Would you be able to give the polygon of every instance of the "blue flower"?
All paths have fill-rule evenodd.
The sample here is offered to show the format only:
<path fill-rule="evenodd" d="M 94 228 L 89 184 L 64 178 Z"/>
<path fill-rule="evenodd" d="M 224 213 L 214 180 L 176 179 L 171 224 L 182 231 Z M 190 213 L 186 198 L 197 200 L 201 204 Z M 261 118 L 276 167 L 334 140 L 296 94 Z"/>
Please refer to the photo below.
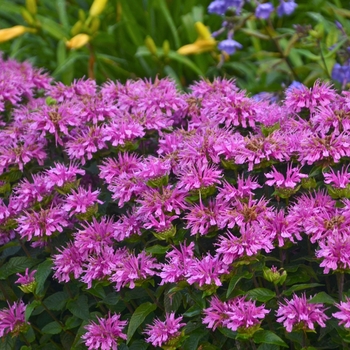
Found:
<path fill-rule="evenodd" d="M 218 46 L 219 50 L 225 51 L 228 55 L 231 55 L 235 53 L 237 49 L 241 49 L 243 46 L 238 42 L 232 39 L 227 39 L 222 41 L 221 41 Z"/>
<path fill-rule="evenodd" d="M 273 5 L 270 3 L 262 3 L 264 4 L 259 4 L 256 9 L 255 14 L 256 17 L 262 19 L 268 19 L 273 11 L 274 9 Z"/>
<path fill-rule="evenodd" d="M 284 0 L 280 0 L 280 4 L 277 9 L 277 13 L 280 18 L 285 15 L 289 16 L 288 15 L 292 14 L 298 5 L 292 0 L 285 2 Z"/>

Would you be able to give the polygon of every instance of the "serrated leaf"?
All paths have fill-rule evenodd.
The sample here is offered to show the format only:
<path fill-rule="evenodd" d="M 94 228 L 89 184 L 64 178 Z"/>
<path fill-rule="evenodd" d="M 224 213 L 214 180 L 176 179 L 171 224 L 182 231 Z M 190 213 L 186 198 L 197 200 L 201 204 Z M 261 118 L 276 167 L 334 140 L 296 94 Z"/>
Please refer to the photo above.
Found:
<path fill-rule="evenodd" d="M 266 302 L 270 300 L 275 297 L 276 297 L 276 293 L 275 292 L 265 288 L 256 288 L 247 292 L 247 297 L 261 302 Z"/>
<path fill-rule="evenodd" d="M 62 310 L 65 306 L 67 302 L 69 297 L 67 294 L 67 293 L 61 291 L 53 294 L 46 298 L 44 301 L 45 306 L 50 310 L 54 310 L 57 311 Z"/>
<path fill-rule="evenodd" d="M 292 294 L 296 291 L 312 288 L 316 287 L 323 286 L 323 284 L 315 283 L 311 283 L 307 284 L 301 284 L 295 285 L 291 287 L 283 292 L 284 295 L 288 296 Z"/>
<path fill-rule="evenodd" d="M 36 293 L 40 295 L 42 293 L 44 286 L 45 281 L 52 271 L 52 263 L 51 259 L 47 259 L 37 267 L 37 271 L 35 275 L 35 279 L 37 283 L 36 292 Z"/>
<path fill-rule="evenodd" d="M 157 307 L 156 305 L 149 302 L 147 302 L 142 304 L 136 309 L 131 317 L 127 333 L 127 344 L 129 343 L 133 335 L 137 329 L 144 321 L 147 316 L 148 315 L 156 309 Z"/>
<path fill-rule="evenodd" d="M 200 329 L 191 333 L 189 337 L 184 342 L 182 348 L 185 350 L 190 350 L 197 349 L 198 347 L 199 342 L 205 335 L 206 337 L 207 331 Z"/>
<path fill-rule="evenodd" d="M 39 300 L 34 300 L 34 301 L 26 306 L 25 315 L 25 320 L 28 321 L 31 315 L 35 308 L 41 305 L 41 304 Z"/>
<path fill-rule="evenodd" d="M 46 325 L 41 329 L 42 333 L 47 334 L 58 334 L 62 331 L 62 327 L 61 326 L 58 322 L 54 321 Z"/>
<path fill-rule="evenodd" d="M 237 332 L 235 332 L 227 328 L 223 327 L 218 327 L 218 329 L 225 337 L 233 339 L 236 339 L 237 335 Z"/>
<path fill-rule="evenodd" d="M 180 306 L 182 302 L 182 295 L 179 291 L 178 293 L 169 293 L 165 294 L 164 299 L 164 303 L 165 311 L 169 313 L 173 311 L 176 312 Z"/>
<path fill-rule="evenodd" d="M 148 348 L 149 344 L 142 340 L 137 340 L 135 341 L 130 345 L 129 350 L 146 350 Z"/>
<path fill-rule="evenodd" d="M 23 272 L 24 272 L 26 268 L 30 268 L 36 264 L 37 264 L 38 260 L 26 257 L 13 257 L 6 263 L 1 267 L 0 272 L 0 279 L 2 280 L 16 273 Z"/>
<path fill-rule="evenodd" d="M 167 246 L 156 245 L 146 248 L 146 252 L 149 253 L 157 255 L 162 255 L 169 251 L 170 247 L 171 246 Z"/>
<path fill-rule="evenodd" d="M 253 336 L 254 342 L 258 344 L 262 343 L 267 344 L 276 345 L 284 347 L 288 347 L 288 345 L 279 337 L 274 333 L 270 331 L 266 330 L 261 330 L 263 331 L 257 331 Z"/>
<path fill-rule="evenodd" d="M 90 315 L 89 314 L 88 298 L 84 295 L 80 295 L 77 300 L 70 300 L 67 306 L 68 310 L 75 316 L 84 320 L 88 320 Z"/>
<path fill-rule="evenodd" d="M 326 293 L 325 292 L 321 292 L 317 294 L 312 298 L 312 299 L 307 302 L 312 303 L 323 303 L 333 305 L 337 302 L 334 299 Z"/>
<path fill-rule="evenodd" d="M 226 299 L 227 298 L 229 297 L 231 293 L 234 289 L 239 281 L 244 278 L 245 279 L 251 279 L 253 276 L 253 274 L 248 272 L 249 271 L 245 271 L 243 274 L 239 274 L 232 277 L 230 281 L 226 295 Z"/>

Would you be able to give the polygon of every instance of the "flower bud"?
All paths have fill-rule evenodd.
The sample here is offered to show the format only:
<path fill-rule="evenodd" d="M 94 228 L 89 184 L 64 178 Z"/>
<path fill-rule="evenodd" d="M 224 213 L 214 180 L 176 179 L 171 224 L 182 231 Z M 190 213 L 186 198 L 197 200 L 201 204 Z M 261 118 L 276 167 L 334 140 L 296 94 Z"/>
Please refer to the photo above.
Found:
<path fill-rule="evenodd" d="M 99 16 L 103 11 L 108 1 L 109 0 L 94 0 L 93 4 L 91 5 L 89 13 L 91 17 Z"/>
<path fill-rule="evenodd" d="M 15 26 L 10 28 L 0 29 L 0 43 L 10 40 L 22 35 L 27 32 L 30 31 L 30 28 L 21 25 L 17 25 Z"/>
<path fill-rule="evenodd" d="M 96 17 L 94 17 L 93 19 L 92 17 L 91 23 L 89 25 L 89 29 L 90 33 L 94 33 L 99 29 L 100 25 L 100 19 Z"/>
<path fill-rule="evenodd" d="M 73 26 L 71 29 L 71 35 L 74 36 L 78 34 L 82 31 L 83 26 L 83 22 L 80 20 L 78 20 Z"/>
<path fill-rule="evenodd" d="M 173 238 L 176 234 L 176 227 L 172 225 L 171 226 L 171 227 L 164 231 L 156 233 L 157 232 L 152 232 L 155 237 L 160 240 L 163 240 L 167 241 L 171 238 Z"/>
<path fill-rule="evenodd" d="M 167 57 L 170 51 L 170 45 L 168 40 L 165 40 L 163 43 L 162 47 L 163 51 L 163 55 L 166 57 Z"/>
<path fill-rule="evenodd" d="M 287 276 L 287 272 L 283 269 L 277 270 L 277 268 L 273 266 L 270 268 L 264 267 L 263 272 L 263 276 L 267 281 L 271 282 L 276 285 L 278 284 L 282 285 L 285 281 Z"/>
<path fill-rule="evenodd" d="M 90 39 L 90 37 L 89 35 L 84 33 L 81 33 L 76 35 L 68 41 L 66 43 L 67 48 L 72 49 L 78 49 L 82 47 L 88 43 Z"/>
<path fill-rule="evenodd" d="M 35 15 L 37 12 L 37 5 L 36 0 L 26 0 L 26 9 L 28 10 L 30 14 Z"/>
<path fill-rule="evenodd" d="M 32 15 L 26 8 L 22 7 L 21 10 L 21 14 L 23 18 L 29 25 L 33 26 L 35 23 L 35 21 Z"/>
<path fill-rule="evenodd" d="M 148 35 L 145 40 L 145 44 L 147 48 L 151 54 L 157 56 L 157 48 L 154 41 L 151 36 Z"/>

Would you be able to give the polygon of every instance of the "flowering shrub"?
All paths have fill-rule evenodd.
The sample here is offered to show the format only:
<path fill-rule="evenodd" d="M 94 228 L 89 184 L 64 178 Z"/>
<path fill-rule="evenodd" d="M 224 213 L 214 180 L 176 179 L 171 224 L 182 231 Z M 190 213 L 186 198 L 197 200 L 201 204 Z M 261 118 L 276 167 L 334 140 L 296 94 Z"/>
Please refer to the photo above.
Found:
<path fill-rule="evenodd" d="M 168 349 L 226 349 L 333 348 L 346 349 L 350 340 L 349 281 L 347 277 L 350 267 L 350 201 L 348 163 L 350 155 L 350 94 L 346 91 L 338 92 L 329 84 L 318 81 L 310 88 L 298 83 L 289 87 L 280 101 L 251 97 L 228 79 L 200 80 L 191 86 L 188 93 L 179 93 L 170 79 L 129 81 L 125 84 L 110 81 L 99 87 L 93 80 L 79 80 L 68 86 L 52 82 L 49 76 L 25 63 L 1 59 L 0 90 L 1 129 L 0 134 L 0 302 L 0 346 L 7 349 Z"/>

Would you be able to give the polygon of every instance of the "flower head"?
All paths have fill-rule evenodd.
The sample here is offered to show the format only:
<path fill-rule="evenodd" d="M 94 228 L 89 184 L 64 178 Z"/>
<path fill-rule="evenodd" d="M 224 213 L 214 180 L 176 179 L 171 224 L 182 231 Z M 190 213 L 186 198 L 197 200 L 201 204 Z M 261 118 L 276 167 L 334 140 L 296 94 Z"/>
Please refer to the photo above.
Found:
<path fill-rule="evenodd" d="M 25 275 L 22 275 L 18 273 L 16 274 L 19 278 L 14 282 L 22 285 L 18 287 L 25 293 L 29 293 L 34 291 L 36 287 L 36 282 L 34 276 L 37 270 L 33 270 L 29 275 L 29 270 L 30 269 L 26 268 L 25 273 Z"/>
<path fill-rule="evenodd" d="M 27 329 L 27 324 L 25 320 L 25 314 L 26 306 L 23 301 L 14 302 L 13 306 L 8 303 L 9 308 L 5 308 L 0 311 L 0 338 L 10 333 L 14 336 L 18 336 L 20 332 L 25 332 Z"/>
<path fill-rule="evenodd" d="M 165 345 L 175 345 L 178 339 L 181 335 L 180 329 L 186 324 L 180 322 L 183 320 L 182 316 L 175 318 L 175 313 L 173 312 L 169 314 L 167 312 L 166 315 L 165 322 L 158 319 L 155 319 L 152 325 L 148 325 L 144 333 L 149 337 L 144 340 L 154 346 L 157 346 L 161 347 Z"/>
<path fill-rule="evenodd" d="M 350 329 L 350 298 L 346 297 L 346 301 L 345 302 L 341 301 L 340 302 L 339 304 L 335 304 L 335 305 L 340 311 L 337 312 L 332 314 L 332 316 L 340 320 L 339 325 L 344 325 L 345 328 Z"/>
<path fill-rule="evenodd" d="M 86 346 L 87 346 L 89 350 L 99 350 L 97 349 L 106 350 L 118 350 L 117 343 L 120 339 L 126 340 L 126 334 L 122 333 L 123 328 L 127 325 L 127 321 L 120 320 L 120 314 L 110 314 L 109 311 L 107 318 L 101 318 L 97 317 L 98 322 L 91 322 L 84 328 L 88 331 L 82 337 Z"/>
<path fill-rule="evenodd" d="M 279 302 L 279 307 L 276 314 L 278 318 L 276 322 L 282 323 L 288 332 L 292 332 L 293 329 L 297 328 L 307 330 L 314 330 L 315 326 L 314 323 L 318 324 L 322 327 L 326 327 L 325 322 L 328 318 L 324 312 L 325 310 L 322 304 L 318 303 L 309 303 L 306 298 L 306 295 L 304 294 L 300 297 L 294 294 L 292 300 L 289 301 L 285 298 L 285 304 Z"/>

